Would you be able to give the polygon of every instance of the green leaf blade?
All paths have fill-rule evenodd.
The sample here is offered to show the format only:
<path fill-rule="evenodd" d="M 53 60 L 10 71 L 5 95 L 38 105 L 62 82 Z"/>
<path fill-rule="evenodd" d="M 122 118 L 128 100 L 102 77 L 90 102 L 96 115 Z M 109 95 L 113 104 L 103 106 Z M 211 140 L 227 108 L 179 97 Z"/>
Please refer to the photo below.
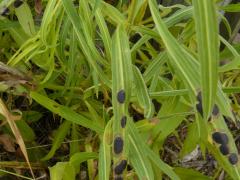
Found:
<path fill-rule="evenodd" d="M 217 19 L 215 7 L 215 2 L 211 0 L 194 0 L 193 3 L 194 9 L 194 13 L 196 32 L 198 43 L 198 55 L 200 63 L 201 75 L 200 74 L 203 103 L 203 109 L 204 117 L 207 119 L 211 112 L 214 104 L 215 103 L 217 87 L 218 77 L 219 47 L 218 49 L 219 44 L 218 31 Z"/>

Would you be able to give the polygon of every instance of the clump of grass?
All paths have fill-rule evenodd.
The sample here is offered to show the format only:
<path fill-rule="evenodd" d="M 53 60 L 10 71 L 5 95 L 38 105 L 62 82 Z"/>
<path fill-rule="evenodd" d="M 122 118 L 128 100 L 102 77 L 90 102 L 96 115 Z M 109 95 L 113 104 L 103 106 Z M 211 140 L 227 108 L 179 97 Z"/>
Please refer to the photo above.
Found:
<path fill-rule="evenodd" d="M 224 16 L 222 12 L 239 12 L 239 4 L 222 5 L 222 1 L 204 0 L 183 1 L 165 6 L 153 0 L 137 0 L 116 2 L 99 0 L 86 0 L 82 1 L 60 0 L 43 1 L 4 0 L 0 1 L 0 74 L 1 104 L 0 109 L 2 123 L 1 133 L 10 135 L 15 138 L 23 155 L 15 155 L 13 162 L 7 155 L 1 163 L 1 176 L 31 179 L 48 177 L 48 170 L 52 180 L 81 178 L 106 180 L 111 179 L 189 179 L 194 176 L 200 179 L 209 179 L 221 177 L 224 171 L 225 178 L 240 179 L 238 149 L 234 139 L 237 135 L 233 129 L 238 130 L 239 106 L 239 43 L 233 44 L 232 39 L 236 34 L 237 24 L 234 28 Z M 184 167 L 182 162 L 190 157 L 190 161 L 203 161 L 205 156 L 212 157 L 211 162 L 206 160 L 207 165 L 217 160 L 217 165 L 210 172 L 194 166 L 189 170 Z M 219 28 L 219 22 L 223 22 L 229 34 L 229 39 L 221 36 L 223 30 Z M 7 152 L 7 141 L 2 140 L 3 150 Z M 193 150 L 197 151 L 200 156 L 191 157 Z M 175 155 L 169 159 L 169 153 Z M 223 61 L 228 63 L 220 66 Z M 43 135 L 37 135 L 40 130 Z M 171 137 L 176 140 L 171 143 Z M 19 112 L 19 116 L 13 114 Z"/>

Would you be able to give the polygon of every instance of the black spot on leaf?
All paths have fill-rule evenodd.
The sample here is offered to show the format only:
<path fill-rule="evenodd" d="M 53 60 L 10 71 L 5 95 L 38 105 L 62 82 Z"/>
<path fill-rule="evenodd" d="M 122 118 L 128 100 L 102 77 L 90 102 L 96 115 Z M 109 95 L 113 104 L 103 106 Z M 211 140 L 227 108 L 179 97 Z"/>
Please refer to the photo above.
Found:
<path fill-rule="evenodd" d="M 228 155 L 229 153 L 229 149 L 227 145 L 221 145 L 219 148 L 220 151 L 222 155 Z"/>
<path fill-rule="evenodd" d="M 203 113 L 202 104 L 200 103 L 199 102 L 196 106 L 196 108 L 199 114 L 203 117 Z"/>
<path fill-rule="evenodd" d="M 121 153 L 123 149 L 123 145 L 124 143 L 122 138 L 120 137 L 116 137 L 114 140 L 114 151 L 116 154 L 120 154 Z"/>
<path fill-rule="evenodd" d="M 125 116 L 124 115 L 121 119 L 121 127 L 124 128 L 125 128 L 127 121 L 127 117 Z"/>
<path fill-rule="evenodd" d="M 1 14 L 3 16 L 5 16 L 9 14 L 10 10 L 7 8 L 5 8 Z"/>
<path fill-rule="evenodd" d="M 202 101 L 202 95 L 200 91 L 197 95 L 197 99 L 199 102 Z"/>
<path fill-rule="evenodd" d="M 217 105 L 215 104 L 213 108 L 212 115 L 214 116 L 218 116 L 219 114 L 219 109 Z"/>
<path fill-rule="evenodd" d="M 237 164 L 238 160 L 238 157 L 236 153 L 231 153 L 228 158 L 229 162 L 233 165 Z"/>
<path fill-rule="evenodd" d="M 20 7 L 23 3 L 23 1 L 21 0 L 15 0 L 14 5 L 15 9 L 16 8 Z"/>
<path fill-rule="evenodd" d="M 115 168 L 114 170 L 115 174 L 119 175 L 122 174 L 127 165 L 127 160 L 122 160 Z"/>
<path fill-rule="evenodd" d="M 212 139 L 217 143 L 219 144 L 226 145 L 228 142 L 228 136 L 224 133 L 218 132 L 214 132 L 212 135 Z"/>
<path fill-rule="evenodd" d="M 117 95 L 117 99 L 119 103 L 124 103 L 125 99 L 125 91 L 124 90 L 120 90 Z"/>
<path fill-rule="evenodd" d="M 202 96 L 200 91 L 197 96 L 198 103 L 196 104 L 196 108 L 199 114 L 203 117 L 203 113 L 202 102 Z"/>

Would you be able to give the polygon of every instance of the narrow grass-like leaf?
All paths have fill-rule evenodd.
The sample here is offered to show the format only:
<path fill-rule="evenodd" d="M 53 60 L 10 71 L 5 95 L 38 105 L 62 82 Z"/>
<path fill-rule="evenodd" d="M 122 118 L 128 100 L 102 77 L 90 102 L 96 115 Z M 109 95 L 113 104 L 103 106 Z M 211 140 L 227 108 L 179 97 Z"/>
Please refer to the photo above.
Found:
<path fill-rule="evenodd" d="M 160 66 L 161 66 L 166 62 L 167 54 L 165 51 L 164 53 L 160 53 L 153 59 L 152 60 L 152 61 L 148 66 L 143 75 L 144 76 L 144 80 L 147 82 L 155 75 L 157 71 L 159 71 Z"/>
<path fill-rule="evenodd" d="M 25 1 L 21 6 L 15 9 L 15 12 L 17 17 L 19 21 L 19 22 L 26 33 L 30 36 L 36 35 L 34 34 L 36 33 L 33 19 L 31 11 L 27 3 Z"/>
<path fill-rule="evenodd" d="M 179 69 L 180 69 L 179 73 L 181 73 L 182 77 L 183 78 L 184 78 L 186 84 L 190 89 L 193 94 L 197 93 L 195 87 L 197 86 L 197 82 L 196 81 L 192 81 L 191 79 L 184 69 L 188 68 L 189 71 L 191 71 L 191 74 L 195 74 L 195 72 L 193 68 L 189 66 L 189 64 L 184 63 L 185 59 L 188 58 L 189 58 L 186 54 L 183 49 L 178 43 L 176 40 L 168 30 L 166 25 L 164 23 L 160 16 L 156 3 L 152 0 L 149 0 L 149 4 L 153 19 L 156 25 L 156 27 L 166 47 L 167 51 L 171 58 Z M 195 77 L 197 79 L 196 74 Z"/>
<path fill-rule="evenodd" d="M 70 156 L 71 156 L 77 152 L 79 151 L 79 145 L 80 145 L 78 141 L 76 141 L 79 137 L 78 126 L 74 123 L 72 123 L 71 130 L 71 141 L 73 142 L 70 142 Z"/>
<path fill-rule="evenodd" d="M 120 155 L 114 152 L 114 163 L 116 163 L 127 154 L 128 140 L 127 141 L 125 122 L 124 124 L 124 128 L 121 124 L 121 120 L 126 117 L 126 122 L 130 121 L 129 120 L 128 113 L 128 109 L 129 101 L 131 94 L 131 88 L 133 76 L 132 68 L 132 64 L 129 45 L 128 37 L 122 25 L 117 27 L 117 28 L 113 38 L 113 43 L 112 62 L 111 60 L 112 66 L 112 95 L 113 109 L 114 115 L 113 126 L 114 138 L 118 137 L 122 138 L 123 142 L 123 148 L 120 153 Z"/>
<path fill-rule="evenodd" d="M 106 126 L 105 129 L 103 136 L 103 139 L 100 145 L 99 160 L 99 167 L 98 165 L 99 173 L 99 180 L 104 180 L 109 179 L 110 175 L 111 161 L 111 146 L 110 146 L 112 138 L 112 120 L 110 120 Z"/>
<path fill-rule="evenodd" d="M 179 167 L 175 167 L 177 168 L 174 168 L 174 171 L 178 174 L 181 179 L 182 180 L 194 179 L 197 180 L 214 180 L 211 177 L 203 175 L 204 174 L 199 173 L 199 172 L 192 169 L 183 168 Z"/>
<path fill-rule="evenodd" d="M 42 161 L 44 161 L 48 160 L 53 157 L 56 151 L 61 145 L 61 144 L 64 140 L 66 136 L 69 131 L 71 126 L 71 122 L 70 121 L 66 121 L 61 124 L 56 132 L 51 149 L 46 156 L 42 158 Z"/>
<path fill-rule="evenodd" d="M 100 133 L 104 132 L 103 131 L 103 128 L 98 125 L 95 121 L 92 121 L 88 119 L 82 115 L 73 111 L 73 110 L 65 106 L 59 104 L 45 96 L 33 91 L 30 94 L 31 97 L 38 103 L 48 109 L 54 113 L 55 113 L 67 120 L 72 122 L 83 126 L 87 128 L 89 128 Z"/>
<path fill-rule="evenodd" d="M 168 30 L 166 26 L 163 22 L 156 7 L 157 7 L 153 0 L 149 0 L 150 9 L 157 29 L 166 47 L 167 51 L 170 56 L 169 60 L 172 66 L 176 68 L 176 73 L 178 73 L 180 77 L 184 80 L 186 85 L 190 88 L 192 97 L 193 98 L 195 99 L 197 93 L 196 92 L 197 89 L 200 88 L 199 80 L 200 76 L 199 71 L 199 64 L 191 54 L 182 46 L 181 46 L 171 34 Z M 221 87 L 219 83 L 218 87 L 217 96 L 217 102 L 220 108 L 224 115 L 226 115 L 232 118 L 232 114 L 230 105 L 228 100 L 221 90 Z"/>
<path fill-rule="evenodd" d="M 169 165 L 164 162 L 160 159 L 158 154 L 154 153 L 148 146 L 146 149 L 146 152 L 148 152 L 148 156 L 151 161 L 164 173 L 170 177 L 171 179 L 176 180 L 180 180 L 180 178 L 178 176 Z"/>
<path fill-rule="evenodd" d="M 149 93 L 151 98 L 159 97 L 164 96 L 168 97 L 171 96 L 187 95 L 189 91 L 188 89 L 181 89 L 177 90 L 173 90 L 165 91 L 155 92 L 151 92 Z"/>
<path fill-rule="evenodd" d="M 131 24 L 133 24 L 134 20 L 135 20 L 136 16 L 138 13 L 140 9 L 143 4 L 144 2 L 145 4 L 145 0 L 132 0 L 130 6 L 128 10 L 128 22 Z"/>
<path fill-rule="evenodd" d="M 110 34 L 108 28 L 101 11 L 102 11 L 102 6 L 97 9 L 95 14 L 96 20 L 97 23 L 101 34 L 100 34 L 104 44 L 106 55 L 108 59 L 111 59 L 111 51 L 112 53 L 111 47 L 111 43 L 112 45 Z"/>
<path fill-rule="evenodd" d="M 22 119 L 18 121 L 16 121 L 16 124 L 20 131 L 24 141 L 29 142 L 33 141 L 34 140 L 36 136 L 34 132 L 30 126 L 25 122 L 26 121 Z"/>
<path fill-rule="evenodd" d="M 238 150 L 235 144 L 235 141 L 232 135 L 232 134 L 224 120 L 223 116 L 218 116 L 216 117 L 212 117 L 208 127 L 209 139 L 210 139 L 208 143 L 207 142 L 207 146 L 211 153 L 212 153 L 219 163 L 230 176 L 234 179 L 240 179 L 240 164 L 238 159 L 238 162 L 234 165 L 233 165 L 229 162 L 228 157 L 227 157 L 220 153 L 219 146 L 217 146 L 214 142 L 212 138 L 212 133 L 217 132 L 221 132 L 227 135 L 228 139 L 228 146 L 230 153 L 234 153 L 238 154 Z"/>
<path fill-rule="evenodd" d="M 88 160 L 91 159 L 97 159 L 98 155 L 97 157 L 97 153 L 93 152 L 79 152 L 77 153 L 76 153 L 72 156 L 71 157 L 69 161 L 69 164 L 70 162 L 73 166 L 77 166 L 83 162 Z"/>
<path fill-rule="evenodd" d="M 203 113 L 205 118 L 207 119 L 212 111 L 212 108 L 215 102 L 216 96 L 218 77 L 219 47 L 218 28 L 216 12 L 215 6 L 215 2 L 212 0 L 193 0 L 194 12 L 196 31 L 198 46 L 198 56 L 200 64 L 201 74 L 200 76 L 201 80 L 201 86 L 203 101 Z"/>
<path fill-rule="evenodd" d="M 123 22 L 127 19 L 125 17 L 118 9 L 103 1 L 101 2 L 103 6 L 102 9 L 102 13 L 108 17 L 109 17 L 109 21 L 114 24 L 120 24 L 125 23 Z"/>
<path fill-rule="evenodd" d="M 228 4 L 230 5 L 220 7 L 220 9 L 221 9 L 227 12 L 239 12 L 240 10 L 240 3 L 235 3 L 237 4 Z"/>
<path fill-rule="evenodd" d="M 152 167 L 150 162 L 146 155 L 147 154 L 145 150 L 146 146 L 147 146 L 142 140 L 142 139 L 138 133 L 133 122 L 131 120 L 129 123 L 129 132 L 128 136 L 130 145 L 130 155 L 129 159 L 133 166 L 140 180 L 141 179 L 154 179 L 154 176 Z"/>
<path fill-rule="evenodd" d="M 149 96 L 147 87 L 141 74 L 141 73 L 136 66 L 134 66 L 133 71 L 134 72 L 135 86 L 138 100 L 140 104 L 144 109 L 144 115 L 146 118 L 150 118 L 153 115 L 154 111 L 153 105 Z"/>
<path fill-rule="evenodd" d="M 171 16 L 165 19 L 162 20 L 165 22 L 165 23 L 167 27 L 171 27 L 176 24 L 182 21 L 183 20 L 187 19 L 191 17 L 192 17 L 193 8 L 191 6 L 189 7 L 183 8 L 177 11 Z M 143 36 L 142 36 L 140 40 L 136 43 L 134 45 L 131 50 L 132 51 L 136 51 L 141 45 L 145 43 L 150 39 L 151 39 L 151 36 L 145 35 Z"/>
<path fill-rule="evenodd" d="M 65 10 L 68 15 L 69 18 L 73 25 L 75 31 L 78 38 L 79 43 L 82 50 L 88 61 L 94 69 L 99 76 L 103 81 L 105 83 L 110 87 L 110 81 L 102 71 L 95 60 L 95 57 L 98 56 L 96 59 L 97 61 L 99 56 L 99 55 L 96 54 L 96 52 L 92 53 L 88 45 L 87 46 L 86 38 L 83 36 L 81 23 L 78 15 L 75 9 L 71 0 L 62 0 Z"/>

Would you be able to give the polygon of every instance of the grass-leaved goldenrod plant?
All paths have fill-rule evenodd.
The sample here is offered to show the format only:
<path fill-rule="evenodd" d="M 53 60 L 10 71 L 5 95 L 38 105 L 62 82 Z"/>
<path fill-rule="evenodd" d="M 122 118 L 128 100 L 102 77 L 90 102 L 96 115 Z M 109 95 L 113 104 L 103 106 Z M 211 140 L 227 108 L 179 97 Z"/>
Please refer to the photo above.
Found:
<path fill-rule="evenodd" d="M 0 0 L 0 111 L 1 117 L 0 142 L 1 148 L 0 176 L 7 179 L 36 179 L 69 180 L 81 179 L 118 180 L 153 180 L 170 179 L 177 180 L 200 179 L 204 180 L 217 179 L 240 179 L 240 166 L 238 153 L 240 149 L 239 129 L 240 109 L 240 59 L 239 22 L 240 4 L 224 0 L 117 0 Z"/>

